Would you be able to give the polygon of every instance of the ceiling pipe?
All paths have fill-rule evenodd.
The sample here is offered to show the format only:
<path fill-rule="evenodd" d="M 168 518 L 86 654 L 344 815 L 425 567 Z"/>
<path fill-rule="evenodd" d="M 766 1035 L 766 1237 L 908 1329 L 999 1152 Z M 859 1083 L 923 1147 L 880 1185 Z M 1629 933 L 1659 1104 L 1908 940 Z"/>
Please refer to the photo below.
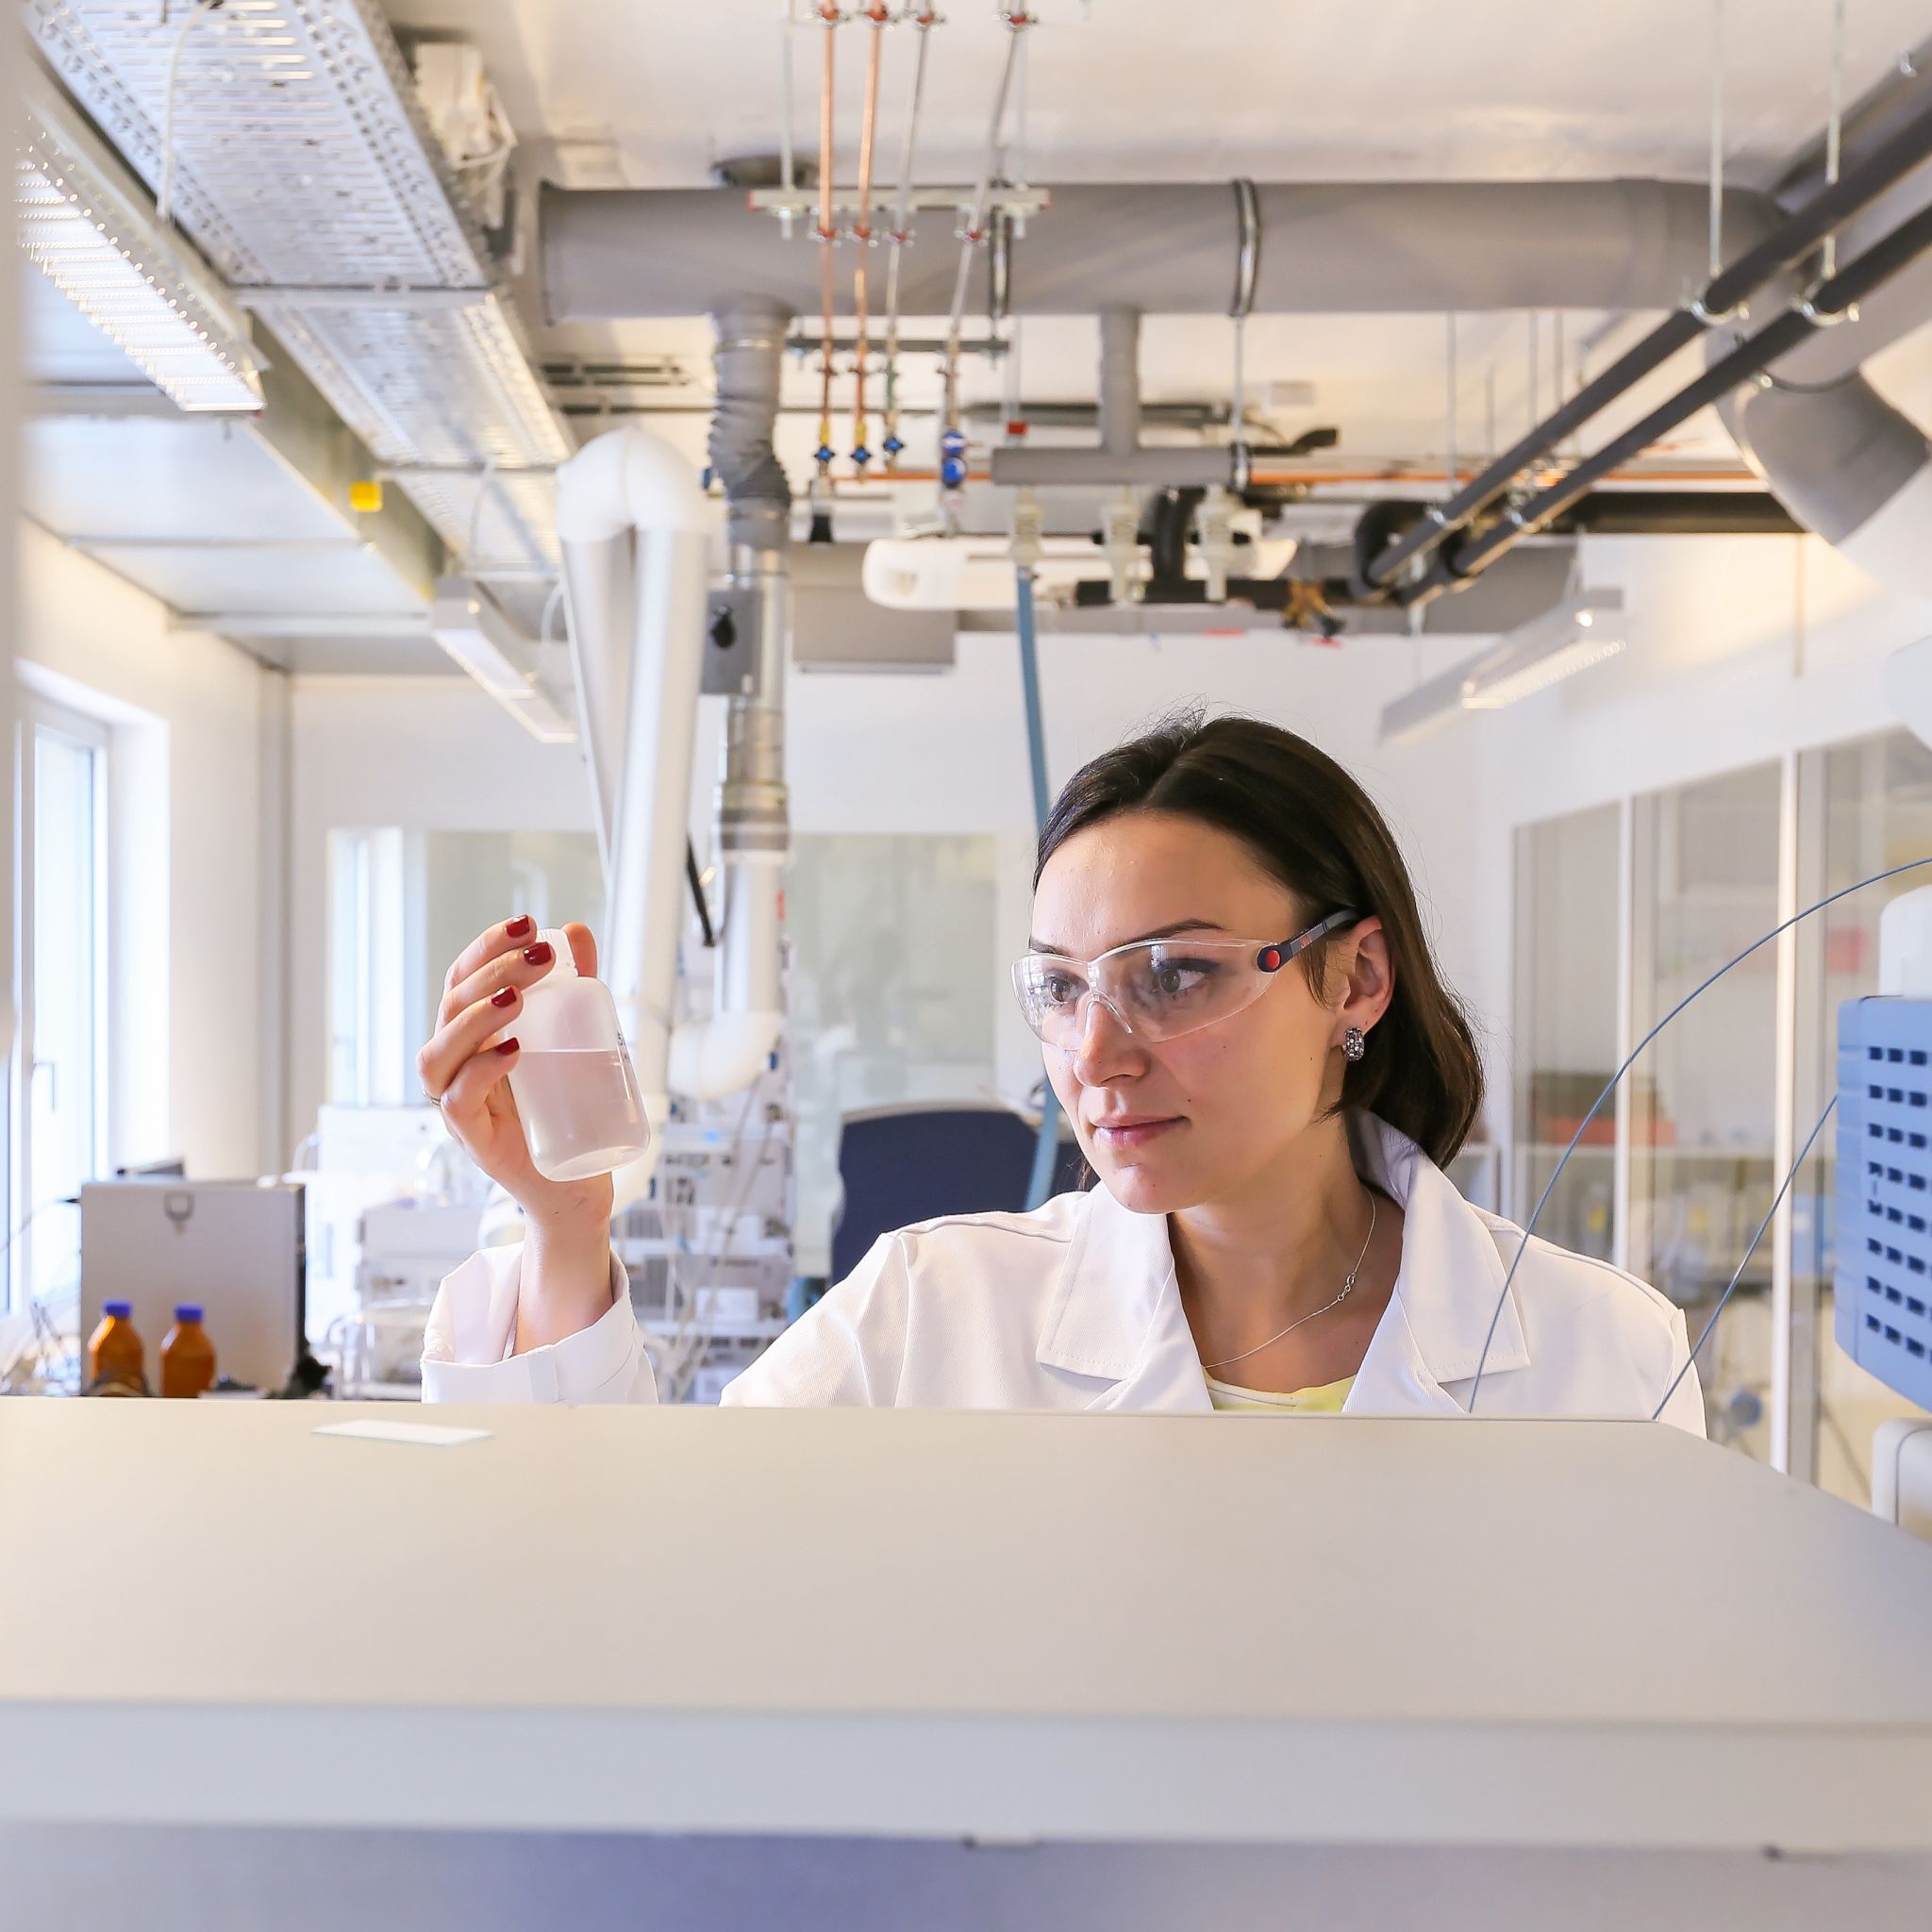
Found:
<path fill-rule="evenodd" d="M 1748 298 L 1776 282 L 1853 216 L 1879 202 L 1932 155 L 1932 110 L 1920 92 L 1917 112 L 1895 127 L 1835 185 L 1814 182 L 1787 219 L 1770 222 L 1762 204 L 1750 208 L 1746 217 L 1760 239 L 1623 356 L 1483 469 L 1478 475 L 1367 563 L 1362 575 L 1365 590 L 1384 590 L 1414 560 L 1452 538 L 1498 500 L 1527 466 L 1549 453 L 1684 347 L 1740 310 Z"/>
<path fill-rule="evenodd" d="M 1542 536 L 1598 535 L 1630 537 L 1712 535 L 1802 535 L 1807 527 L 1770 492 L 1754 490 L 1691 491 L 1692 490 L 1594 490 L 1550 517 L 1541 526 Z M 1420 502 L 1385 498 L 1365 508 L 1353 532 L 1353 560 L 1342 584 L 1328 586 L 1331 600 L 1379 602 L 1383 594 L 1361 589 L 1367 573 L 1365 560 L 1380 554 L 1426 518 L 1428 507 Z"/>
<path fill-rule="evenodd" d="M 1052 449 L 1001 448 L 991 454 L 991 481 L 999 485 L 1044 487 L 1121 485 L 1159 489 L 1203 489 L 1214 485 L 1238 487 L 1239 446 L 1146 447 L 1141 444 L 1141 405 L 1139 366 L 1141 313 L 1132 308 L 1108 308 L 1100 313 L 1098 445 L 1092 448 Z"/>
<path fill-rule="evenodd" d="M 1256 204 L 1263 242 L 1255 273 L 1254 313 L 1403 313 L 1558 308 L 1674 308 L 1707 277 L 1707 192 L 1699 184 L 1617 180 L 1572 182 L 1257 184 Z M 810 312 L 820 306 L 818 249 L 801 241 L 788 246 L 768 216 L 748 212 L 742 196 L 728 190 L 568 190 L 545 183 L 539 203 L 541 282 L 550 323 L 697 316 L 711 312 L 719 290 Z M 1120 308 L 1149 313 L 1226 315 L 1229 276 L 1242 257 L 1241 222 L 1224 183 L 1058 187 L 1010 293 L 1014 315 L 1091 314 Z M 947 314 L 958 258 L 953 223 L 926 220 L 902 250 L 900 307 L 906 314 Z M 1765 198 L 1737 190 L 1724 196 L 1728 231 L 1761 233 L 1777 220 Z"/>
<path fill-rule="evenodd" d="M 1865 296 L 1932 248 L 1932 203 L 1754 335 L 1744 339 L 1673 398 L 1515 507 L 1474 538 L 1440 550 L 1428 571 L 1395 592 L 1406 607 L 1429 600 L 1475 575 L 1524 536 L 1534 534 L 1584 494 L 1604 475 L 1680 425 L 1700 408 L 1719 401 L 1816 332 L 1840 323 Z M 1790 506 L 1809 528 L 1818 528 L 1800 504 Z"/>

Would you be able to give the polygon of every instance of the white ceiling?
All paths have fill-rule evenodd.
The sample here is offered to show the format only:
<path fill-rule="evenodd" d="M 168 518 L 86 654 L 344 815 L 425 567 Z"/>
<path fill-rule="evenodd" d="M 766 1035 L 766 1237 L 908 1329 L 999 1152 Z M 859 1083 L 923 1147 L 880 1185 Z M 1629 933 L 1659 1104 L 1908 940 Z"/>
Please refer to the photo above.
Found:
<path fill-rule="evenodd" d="M 1041 25 L 1029 34 L 1025 169 L 1035 179 L 1553 177 L 1629 175 L 1701 178 L 1708 150 L 1711 0 L 1039 0 Z M 613 144 L 631 185 L 697 185 L 714 158 L 777 148 L 785 0 L 387 0 L 397 27 L 458 31 L 479 45 L 521 135 Z M 1727 0 L 1727 147 L 1739 167 L 1758 179 L 1824 122 L 1828 101 L 1831 0 Z M 965 178 L 979 156 L 1005 33 L 989 0 L 952 0 L 935 38 L 922 147 L 928 168 Z M 1926 0 L 1848 0 L 1846 98 L 1853 99 L 1932 29 Z M 801 143 L 814 142 L 823 30 L 806 22 L 794 33 Z M 837 33 L 841 118 L 856 142 L 866 28 L 854 24 Z M 913 29 L 889 31 L 882 99 L 893 147 L 912 56 Z"/>

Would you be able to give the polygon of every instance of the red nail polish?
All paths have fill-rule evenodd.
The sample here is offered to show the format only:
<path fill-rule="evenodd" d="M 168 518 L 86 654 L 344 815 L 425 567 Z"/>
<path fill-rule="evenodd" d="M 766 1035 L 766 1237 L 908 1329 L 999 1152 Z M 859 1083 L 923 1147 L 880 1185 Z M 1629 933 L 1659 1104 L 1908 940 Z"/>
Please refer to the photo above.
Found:
<path fill-rule="evenodd" d="M 533 966 L 542 965 L 550 963 L 554 956 L 554 949 L 549 941 L 541 941 L 525 950 L 523 957 L 525 962 Z"/>
<path fill-rule="evenodd" d="M 500 1008 L 507 1008 L 514 1004 L 518 996 L 516 989 L 509 987 L 505 987 L 491 996 L 491 1005 Z"/>
<path fill-rule="evenodd" d="M 507 923 L 505 929 L 507 937 L 515 940 L 524 938 L 532 930 L 533 921 L 530 915 L 520 915 Z"/>
<path fill-rule="evenodd" d="M 518 1051 L 519 1043 L 516 1038 L 512 1037 L 502 1041 L 493 1050 L 500 1055 L 508 1055 Z"/>

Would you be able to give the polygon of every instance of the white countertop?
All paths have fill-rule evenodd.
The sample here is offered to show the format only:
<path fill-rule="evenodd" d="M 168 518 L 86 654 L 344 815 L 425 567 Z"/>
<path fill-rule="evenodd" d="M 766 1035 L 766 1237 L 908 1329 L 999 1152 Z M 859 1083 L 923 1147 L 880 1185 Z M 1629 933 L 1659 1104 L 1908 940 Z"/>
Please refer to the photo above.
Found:
<path fill-rule="evenodd" d="M 447 1449 L 317 1437 L 325 1422 L 413 1419 L 392 1406 L 0 1401 L 0 1819 L 1326 1842 L 1932 1849 L 1932 1548 L 1727 1452 L 1647 1424 L 604 1408 L 437 1408 L 420 1420 L 489 1428 L 490 1439 Z"/>

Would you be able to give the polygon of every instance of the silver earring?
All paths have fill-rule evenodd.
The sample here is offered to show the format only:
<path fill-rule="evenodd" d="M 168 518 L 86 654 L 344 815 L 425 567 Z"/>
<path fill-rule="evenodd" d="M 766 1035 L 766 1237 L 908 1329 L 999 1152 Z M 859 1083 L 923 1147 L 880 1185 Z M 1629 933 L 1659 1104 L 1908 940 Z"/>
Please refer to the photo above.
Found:
<path fill-rule="evenodd" d="M 1342 1043 L 1342 1051 L 1348 1062 L 1357 1062 L 1364 1057 L 1366 1050 L 1365 1037 L 1359 1028 L 1352 1025 L 1346 1029 Z"/>

